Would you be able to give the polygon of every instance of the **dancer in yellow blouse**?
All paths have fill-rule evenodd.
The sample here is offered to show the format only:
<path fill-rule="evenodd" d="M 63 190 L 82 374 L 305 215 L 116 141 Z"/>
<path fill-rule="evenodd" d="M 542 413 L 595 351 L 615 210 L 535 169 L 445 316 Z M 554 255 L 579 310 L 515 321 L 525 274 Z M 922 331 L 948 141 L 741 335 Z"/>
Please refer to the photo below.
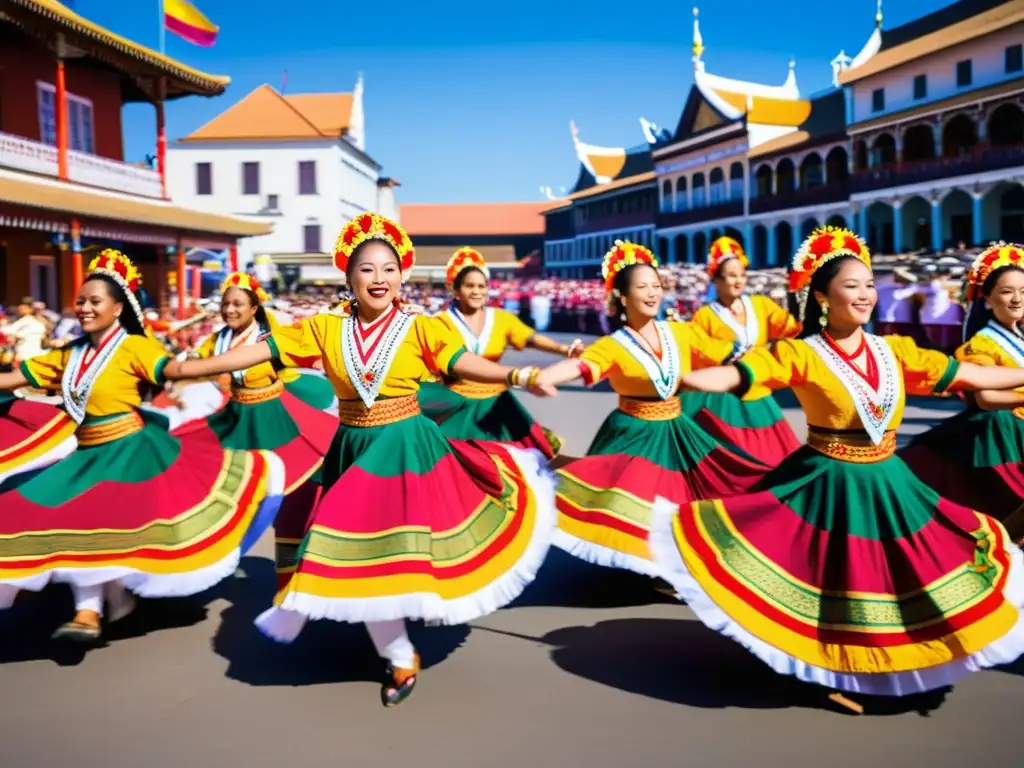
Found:
<path fill-rule="evenodd" d="M 0 375 L 0 391 L 25 386 L 61 390 L 65 409 L 76 424 L 78 446 L 75 453 L 35 475 L 18 475 L 0 493 L 0 536 L 4 548 L 0 563 L 0 603 L 9 604 L 18 589 L 39 591 L 52 581 L 70 583 L 78 614 L 54 636 L 85 642 L 98 640 L 105 603 L 111 603 L 111 622 L 128 613 L 133 604 L 120 585 L 147 597 L 183 596 L 201 592 L 235 571 L 244 537 L 264 496 L 267 457 L 259 452 L 224 450 L 211 430 L 195 430 L 175 437 L 140 408 L 144 390 L 175 378 L 175 364 L 161 344 L 144 333 L 141 309 L 135 293 L 141 274 L 126 256 L 108 248 L 93 261 L 77 299 L 76 312 L 85 335 L 65 347 L 22 362 L 19 371 Z"/>
<path fill-rule="evenodd" d="M 748 494 L 684 505 L 657 502 L 651 536 L 651 550 L 664 575 L 705 625 L 737 641 L 778 672 L 845 692 L 901 696 L 948 686 L 971 671 L 1012 661 L 1024 651 L 1024 558 L 998 521 L 945 499 L 917 479 L 893 452 L 907 394 L 938 394 L 952 390 L 1009 389 L 1024 385 L 1024 369 L 981 367 L 918 348 L 910 338 L 873 336 L 862 331 L 878 301 L 866 246 L 849 231 L 829 228 L 815 231 L 801 246 L 792 265 L 791 286 L 803 308 L 803 337 L 752 350 L 735 365 L 684 374 L 682 386 L 708 391 L 740 391 L 751 384 L 793 388 L 810 424 L 807 446 L 790 455 Z M 831 698 L 857 713 L 863 707 L 840 692 Z"/>
<path fill-rule="evenodd" d="M 419 670 L 419 658 L 405 632 L 405 617 L 445 623 L 463 623 L 507 605 L 532 580 L 547 551 L 554 526 L 553 483 L 541 473 L 542 456 L 495 443 L 449 441 L 419 410 L 416 394 L 421 381 L 438 374 L 551 391 L 533 385 L 539 369 L 509 369 L 466 351 L 462 340 L 428 317 L 405 314 L 397 304 L 403 274 L 412 268 L 415 256 L 411 240 L 397 224 L 375 214 L 364 214 L 345 225 L 336 243 L 335 262 L 356 297 L 346 314 L 321 314 L 303 321 L 298 329 L 281 328 L 256 345 L 234 349 L 212 359 L 181 363 L 182 372 L 197 378 L 242 369 L 275 360 L 288 367 L 309 367 L 319 359 L 340 400 L 340 426 L 324 465 L 324 495 L 292 547 L 292 574 L 258 624 L 265 633 L 281 642 L 292 642 L 309 618 L 365 623 L 380 656 L 388 661 L 388 674 L 380 693 L 385 706 L 396 706 L 412 692 Z"/>
<path fill-rule="evenodd" d="M 708 257 L 707 270 L 717 292 L 717 300 L 700 307 L 691 321 L 713 338 L 732 342 L 737 345 L 737 357 L 748 350 L 779 339 L 796 337 L 802 326 L 791 314 L 767 297 L 746 295 L 748 258 L 739 243 L 728 237 L 721 237 L 712 244 Z M 801 444 L 767 387 L 754 387 L 741 399 L 729 394 L 687 393 L 682 395 L 684 409 L 712 436 L 773 467 Z"/>
<path fill-rule="evenodd" d="M 489 271 L 483 256 L 472 248 L 464 247 L 455 252 L 447 264 L 446 284 L 453 297 L 452 305 L 435 320 L 445 325 L 448 333 L 461 337 L 469 350 L 490 360 L 499 361 L 508 347 L 521 350 L 528 346 L 569 357 L 579 356 L 584 347 L 578 339 L 567 346 L 535 331 L 509 311 L 487 307 Z M 437 421 L 446 437 L 464 440 L 472 439 L 493 440 L 540 450 L 549 459 L 557 455 L 561 443 L 555 436 L 538 425 L 505 384 L 486 385 L 453 379 L 440 383 L 426 383 L 420 388 L 419 401 L 425 414 Z"/>
<path fill-rule="evenodd" d="M 578 361 L 562 361 L 544 370 L 537 382 L 551 387 L 581 378 L 588 386 L 606 378 L 619 396 L 619 407 L 605 419 L 585 457 L 571 462 L 558 471 L 557 503 L 560 521 L 555 545 L 587 561 L 656 576 L 647 545 L 651 508 L 656 496 L 671 498 L 681 503 L 746 490 L 767 471 L 759 462 L 737 455 L 714 440 L 683 413 L 677 391 L 679 377 L 691 369 L 718 365 L 733 358 L 734 343 L 712 339 L 694 324 L 656 321 L 663 290 L 653 254 L 641 245 L 618 241 L 604 258 L 603 269 L 611 312 L 622 327 L 592 344 Z"/>

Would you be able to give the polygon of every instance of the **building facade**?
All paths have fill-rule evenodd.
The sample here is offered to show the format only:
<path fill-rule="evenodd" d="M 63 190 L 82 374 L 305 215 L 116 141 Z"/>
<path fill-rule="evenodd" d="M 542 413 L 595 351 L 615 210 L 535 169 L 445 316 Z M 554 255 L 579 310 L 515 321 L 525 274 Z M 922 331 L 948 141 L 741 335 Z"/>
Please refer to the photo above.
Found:
<path fill-rule="evenodd" d="M 194 132 L 175 142 L 169 150 L 168 188 L 174 201 L 228 215 L 240 216 L 272 226 L 272 232 L 246 242 L 239 257 L 244 267 L 264 257 L 290 267 L 317 266 L 333 248 L 334 239 L 346 221 L 367 210 L 395 216 L 394 180 L 381 177 L 381 165 L 366 153 L 365 121 L 363 109 L 363 82 L 361 76 L 351 93 L 283 94 L 265 84 Z"/>
<path fill-rule="evenodd" d="M 81 281 L 84 260 L 103 247 L 116 246 L 138 262 L 153 301 L 167 305 L 170 274 L 181 274 L 177 284 L 184 290 L 185 252 L 190 248 L 236 249 L 237 239 L 267 232 L 267 225 L 171 204 L 166 191 L 164 105 L 169 101 L 189 96 L 212 96 L 223 92 L 230 80 L 202 73 L 105 30 L 58 3 L 35 0 L 0 0 L 0 304 L 11 304 L 28 295 L 55 308 L 70 306 Z M 121 114 L 124 103 L 145 102 L 153 104 L 156 168 L 124 162 Z"/>
<path fill-rule="evenodd" d="M 794 63 L 779 86 L 723 78 L 709 72 L 704 62 L 705 45 L 694 10 L 693 84 L 673 134 L 645 132 L 656 192 L 653 244 L 662 262 L 701 262 L 712 240 L 726 233 L 744 244 L 755 267 L 787 266 L 797 244 L 818 225 L 853 226 L 877 253 L 889 253 L 983 244 L 992 239 L 1024 239 L 1024 125 L 1021 44 L 1024 39 L 1024 5 L 1015 1 L 963 0 L 891 31 L 884 29 L 880 2 L 873 31 L 854 58 L 841 53 L 833 60 L 833 89 L 804 98 L 798 88 Z M 583 201 L 639 192 L 651 181 L 645 174 L 593 174 L 592 153 L 580 152 L 580 180 L 594 182 L 577 186 L 547 212 L 546 269 L 555 274 L 594 274 L 605 250 L 580 245 Z M 587 218 L 589 230 L 626 235 L 615 209 L 602 208 Z"/>

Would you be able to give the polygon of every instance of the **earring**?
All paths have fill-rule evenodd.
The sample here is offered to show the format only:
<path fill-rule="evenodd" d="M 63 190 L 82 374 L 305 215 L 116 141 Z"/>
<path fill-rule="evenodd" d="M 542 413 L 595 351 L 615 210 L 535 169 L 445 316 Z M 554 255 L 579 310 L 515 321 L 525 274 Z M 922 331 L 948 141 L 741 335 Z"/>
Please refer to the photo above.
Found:
<path fill-rule="evenodd" d="M 828 322 L 828 317 L 829 307 L 826 301 L 821 304 L 821 314 L 819 318 L 819 326 L 823 329 L 827 326 Z"/>

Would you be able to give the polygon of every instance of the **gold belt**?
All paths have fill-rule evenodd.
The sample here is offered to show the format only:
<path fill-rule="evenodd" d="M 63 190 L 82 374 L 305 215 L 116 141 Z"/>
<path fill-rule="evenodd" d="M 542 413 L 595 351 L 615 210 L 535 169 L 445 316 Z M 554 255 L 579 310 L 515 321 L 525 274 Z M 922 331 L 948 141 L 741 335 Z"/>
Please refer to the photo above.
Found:
<path fill-rule="evenodd" d="M 450 385 L 450 390 L 455 393 L 463 397 L 470 399 L 484 399 L 498 396 L 507 391 L 508 387 L 504 384 L 488 384 L 462 380 L 458 380 Z"/>
<path fill-rule="evenodd" d="M 282 381 L 278 380 L 266 387 L 258 388 L 253 388 L 233 387 L 231 391 L 231 397 L 233 401 L 243 405 L 252 405 L 270 401 L 280 396 L 284 389 L 284 385 Z"/>
<path fill-rule="evenodd" d="M 1019 419 L 1024 419 L 1024 407 L 1018 407 L 1012 410 L 1012 415 Z"/>
<path fill-rule="evenodd" d="M 665 421 L 675 419 L 682 414 L 681 403 L 678 397 L 673 396 L 666 400 L 642 400 L 620 396 L 618 407 L 620 411 L 639 419 L 651 421 Z"/>
<path fill-rule="evenodd" d="M 76 438 L 79 447 L 89 447 L 105 444 L 128 436 L 142 430 L 144 425 L 142 417 L 136 412 L 132 412 L 92 424 L 81 424 L 76 430 Z"/>
<path fill-rule="evenodd" d="M 807 445 L 830 458 L 851 463 L 859 463 L 863 464 L 880 462 L 893 456 L 896 450 L 896 433 L 891 430 L 885 433 L 880 444 L 875 445 L 866 433 L 853 433 L 818 430 L 813 428 L 808 431 Z"/>
<path fill-rule="evenodd" d="M 413 395 L 402 397 L 375 401 L 370 409 L 361 401 L 339 401 L 339 421 L 346 426 L 357 427 L 376 427 L 398 422 L 420 414 L 420 409 L 417 397 Z"/>

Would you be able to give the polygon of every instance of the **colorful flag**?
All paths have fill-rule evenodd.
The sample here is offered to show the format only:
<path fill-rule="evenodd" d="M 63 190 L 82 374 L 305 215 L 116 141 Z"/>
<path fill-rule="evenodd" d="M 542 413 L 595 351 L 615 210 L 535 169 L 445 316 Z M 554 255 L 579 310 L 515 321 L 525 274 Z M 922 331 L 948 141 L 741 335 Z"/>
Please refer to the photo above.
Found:
<path fill-rule="evenodd" d="M 220 28 L 211 22 L 196 8 L 185 0 L 163 0 L 164 14 L 164 24 L 166 28 L 194 45 L 209 47 L 214 45 Z"/>

